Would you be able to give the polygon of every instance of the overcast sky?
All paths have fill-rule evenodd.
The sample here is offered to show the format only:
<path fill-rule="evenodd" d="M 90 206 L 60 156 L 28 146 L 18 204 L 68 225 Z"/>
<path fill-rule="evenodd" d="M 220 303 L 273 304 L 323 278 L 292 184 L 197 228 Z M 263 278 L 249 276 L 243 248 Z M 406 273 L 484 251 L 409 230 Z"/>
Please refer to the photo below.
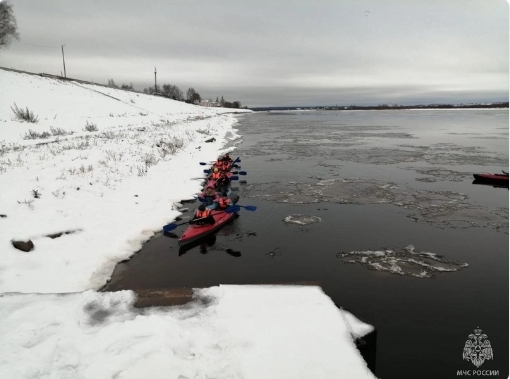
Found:
<path fill-rule="evenodd" d="M 157 84 L 176 84 L 184 93 L 191 86 L 204 98 L 224 97 L 228 101 L 240 100 L 243 105 L 254 106 L 381 104 L 386 103 L 413 104 L 417 103 L 508 101 L 509 67 L 509 6 L 505 0 L 316 0 L 229 1 L 175 0 L 11 0 L 21 39 L 0 52 L 0 66 L 41 73 L 59 74 L 63 71 L 61 45 L 65 44 L 64 50 L 67 76 L 106 84 L 111 77 L 118 85 L 131 83 L 139 90 L 154 85 L 154 67 L 157 67 Z"/>

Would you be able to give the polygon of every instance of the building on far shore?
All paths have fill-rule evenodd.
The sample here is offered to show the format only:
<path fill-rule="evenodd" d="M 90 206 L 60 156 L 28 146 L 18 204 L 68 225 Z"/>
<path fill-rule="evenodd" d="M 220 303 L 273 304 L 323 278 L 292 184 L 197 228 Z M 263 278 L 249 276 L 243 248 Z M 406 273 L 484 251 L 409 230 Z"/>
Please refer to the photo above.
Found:
<path fill-rule="evenodd" d="M 199 101 L 197 100 L 196 99 L 195 104 L 206 107 L 220 107 L 220 103 L 209 99 L 207 100 L 203 100 Z"/>

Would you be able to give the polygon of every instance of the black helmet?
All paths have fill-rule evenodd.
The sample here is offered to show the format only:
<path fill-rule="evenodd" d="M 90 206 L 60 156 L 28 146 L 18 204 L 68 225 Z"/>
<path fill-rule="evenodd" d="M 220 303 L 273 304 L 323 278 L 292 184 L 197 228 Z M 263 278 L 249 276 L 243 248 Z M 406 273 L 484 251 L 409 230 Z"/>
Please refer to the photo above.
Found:
<path fill-rule="evenodd" d="M 204 204 L 201 204 L 198 208 L 198 210 L 203 211 L 205 211 L 206 208 Z"/>
<path fill-rule="evenodd" d="M 228 193 L 227 192 L 223 192 L 222 195 L 223 197 L 227 197 L 228 195 Z"/>

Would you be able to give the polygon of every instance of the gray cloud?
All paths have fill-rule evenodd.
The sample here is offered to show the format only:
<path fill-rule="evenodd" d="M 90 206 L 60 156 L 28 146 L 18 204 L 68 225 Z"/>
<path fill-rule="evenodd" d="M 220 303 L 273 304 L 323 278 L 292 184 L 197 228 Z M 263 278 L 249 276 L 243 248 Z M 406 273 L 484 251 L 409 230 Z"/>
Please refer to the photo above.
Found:
<path fill-rule="evenodd" d="M 110 0 L 106 1 L 18 0 L 13 3 L 22 40 L 8 50 L 0 52 L 0 65 L 38 72 L 60 73 L 62 69 L 60 45 L 65 44 L 67 75 L 103 83 L 113 77 L 119 84 L 132 82 L 139 89 L 152 85 L 154 65 L 158 67 L 158 82 L 178 85 L 183 91 L 192 86 L 206 98 L 228 93 L 228 100 L 239 100 L 248 105 L 328 104 L 361 102 L 375 104 L 396 101 L 409 103 L 439 99 L 456 102 L 462 99 L 508 99 L 508 5 L 504 0 L 426 1 L 372 0 L 350 1 L 292 1 L 264 2 L 232 1 L 214 2 L 199 0 L 188 2 Z"/>

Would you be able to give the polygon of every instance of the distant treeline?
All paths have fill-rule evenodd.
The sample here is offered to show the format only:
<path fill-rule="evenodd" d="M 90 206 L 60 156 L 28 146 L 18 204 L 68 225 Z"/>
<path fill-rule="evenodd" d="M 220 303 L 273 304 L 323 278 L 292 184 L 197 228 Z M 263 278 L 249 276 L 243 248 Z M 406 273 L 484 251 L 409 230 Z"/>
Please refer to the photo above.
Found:
<path fill-rule="evenodd" d="M 162 86 L 158 85 L 156 88 L 152 87 L 144 88 L 143 92 L 145 93 L 168 98 L 179 101 L 185 101 L 183 102 L 212 107 L 237 108 L 241 108 L 242 106 L 240 101 L 228 102 L 222 96 L 220 101 L 217 96 L 216 101 L 210 100 L 204 100 L 194 88 L 188 88 L 185 99 L 183 92 L 177 86 L 169 84 L 163 84 Z M 131 82 L 129 85 L 123 84 L 120 86 L 115 83 L 113 79 L 108 79 L 108 87 L 119 89 L 130 90 L 135 91 Z"/>
<path fill-rule="evenodd" d="M 439 104 L 417 105 L 388 105 L 366 106 L 358 106 L 354 105 L 346 106 L 319 106 L 309 107 L 305 106 L 299 107 L 260 107 L 250 108 L 251 110 L 258 111 L 281 110 L 394 110 L 417 109 L 454 109 L 477 108 L 509 108 L 509 102 L 498 102 L 494 103 L 474 104 Z"/>

